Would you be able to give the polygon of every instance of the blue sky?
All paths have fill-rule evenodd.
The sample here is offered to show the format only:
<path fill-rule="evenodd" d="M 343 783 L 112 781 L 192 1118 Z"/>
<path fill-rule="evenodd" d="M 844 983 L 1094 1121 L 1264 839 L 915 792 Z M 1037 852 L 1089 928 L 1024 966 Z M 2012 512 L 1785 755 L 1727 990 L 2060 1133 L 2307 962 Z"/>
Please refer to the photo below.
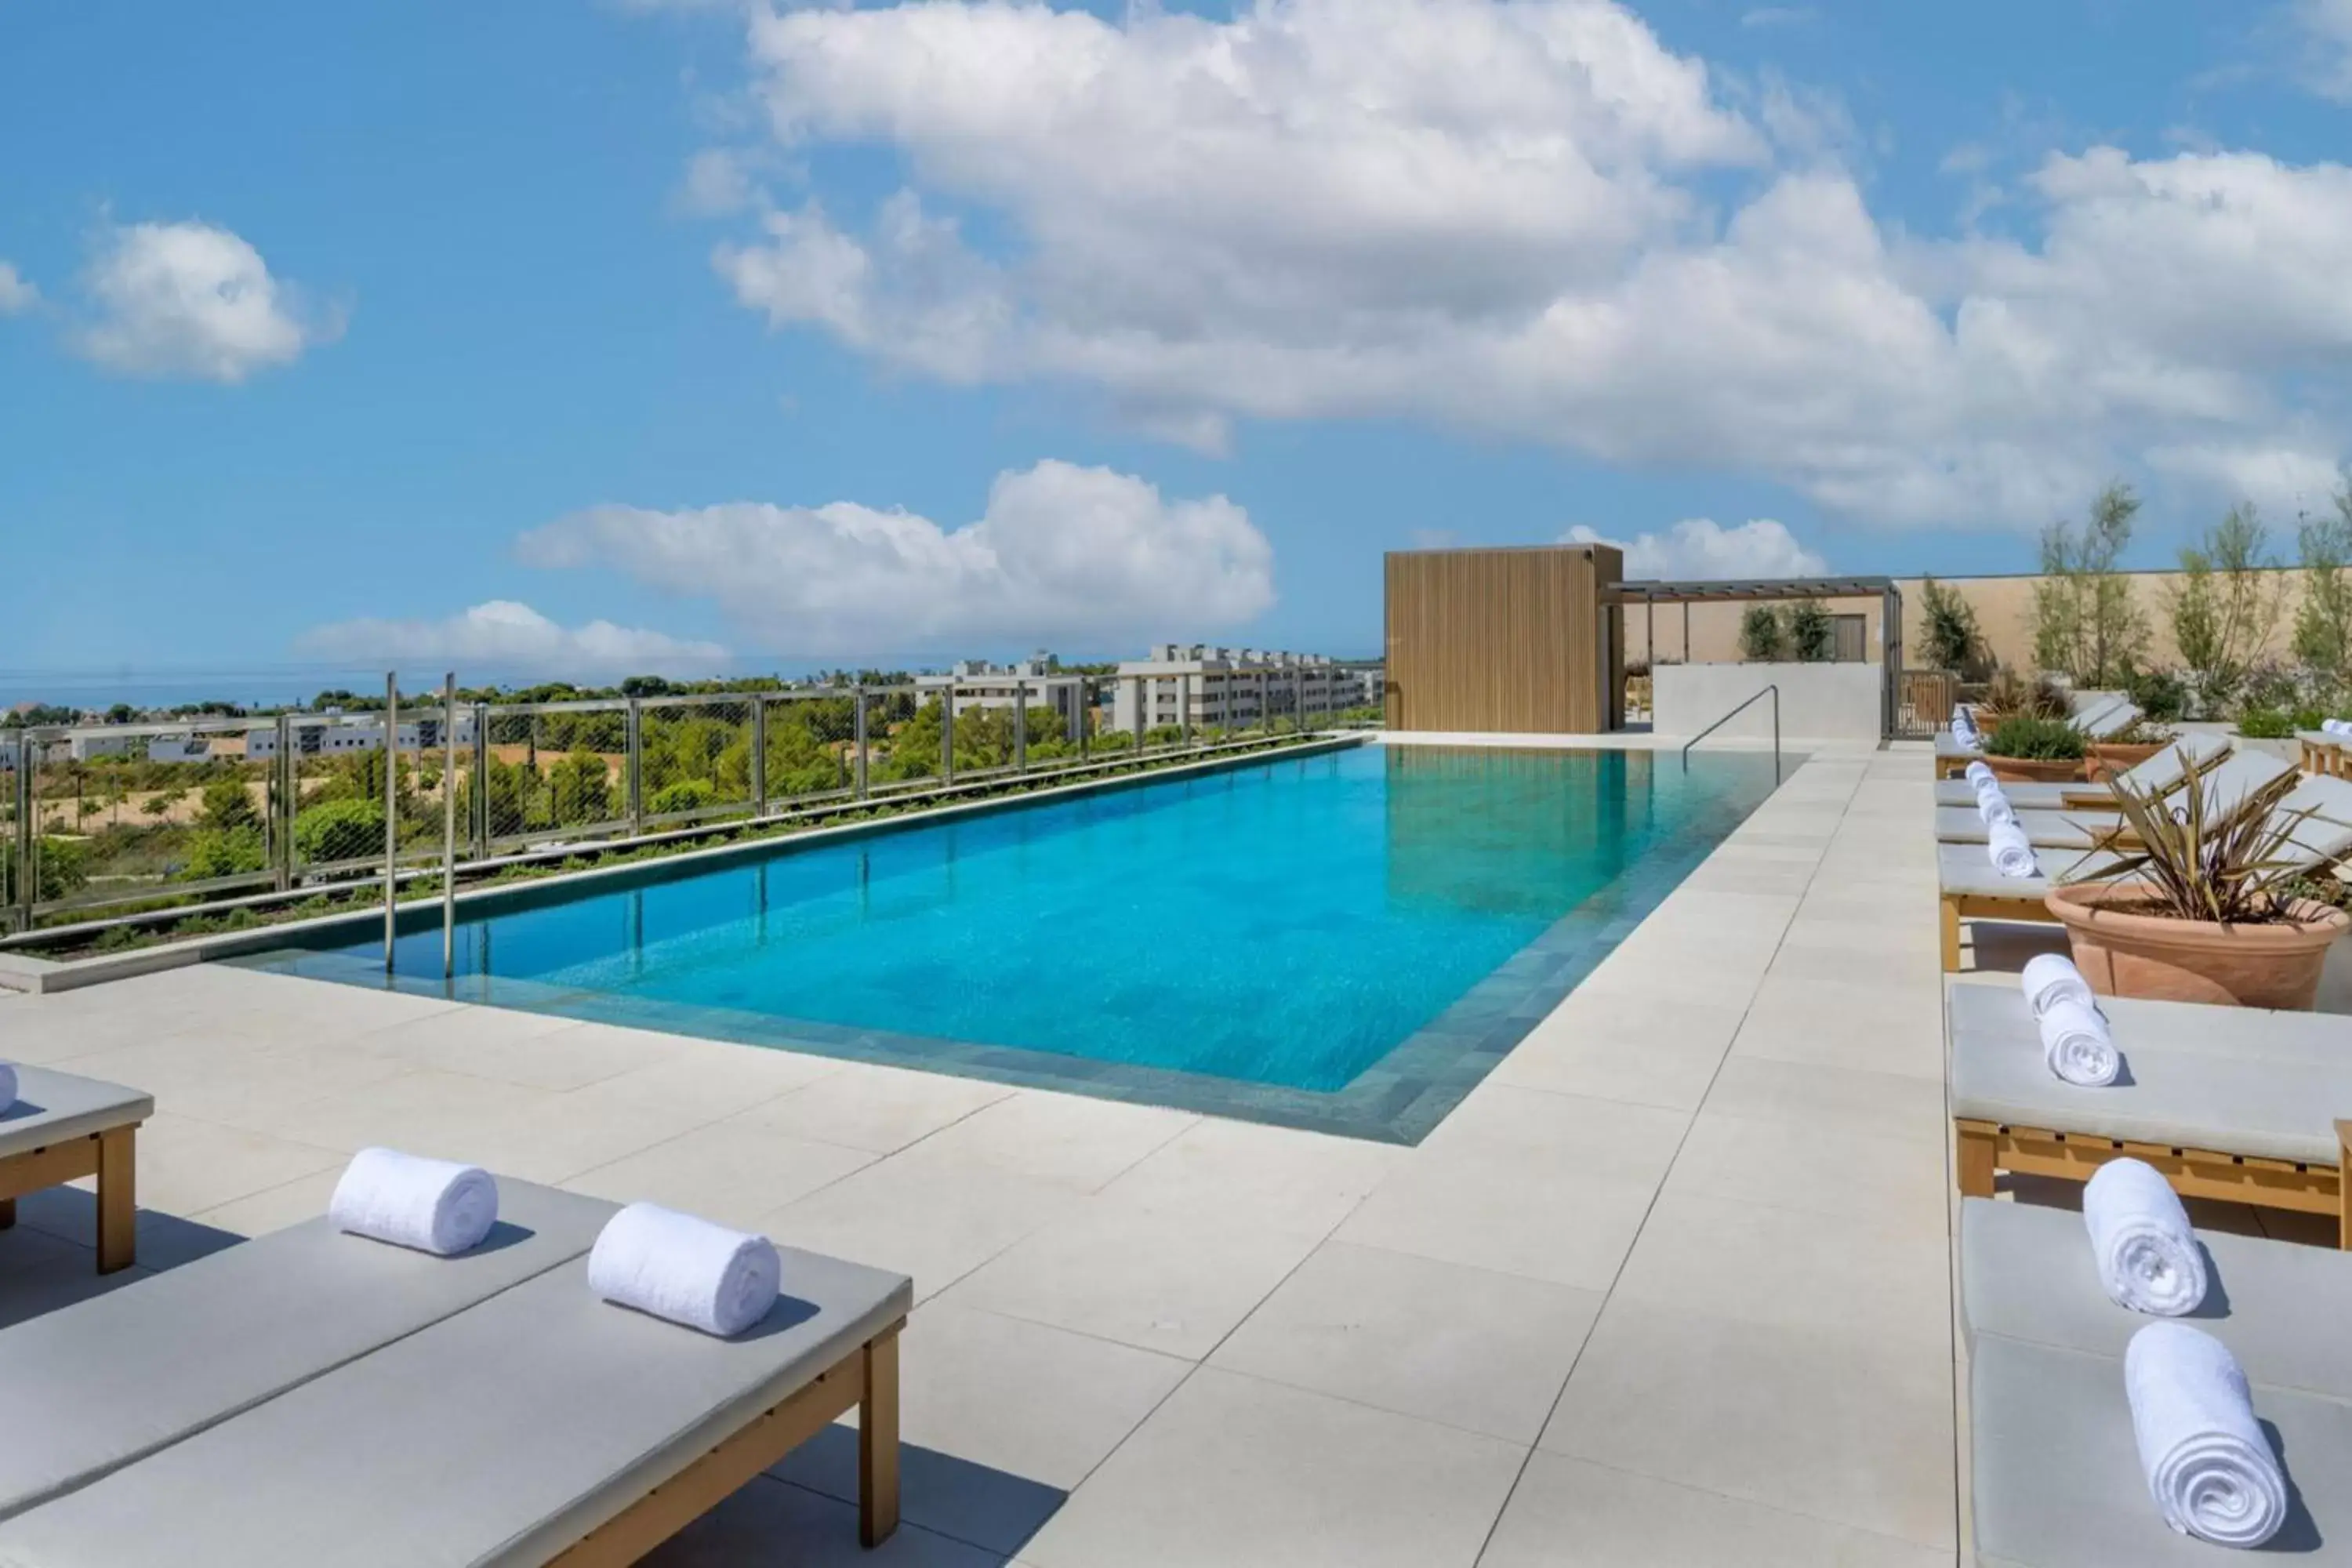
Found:
<path fill-rule="evenodd" d="M 2031 564 L 2032 530 L 2118 474 L 2148 497 L 2138 555 L 2154 565 L 2242 494 L 2279 524 L 2326 500 L 2346 441 L 2352 178 L 2339 166 L 2352 91 L 2352 5 L 2089 3 L 1757 6 L 1707 0 L 1302 0 L 1051 15 L 984 3 L 750 12 L 729 5 L 0 5 L 0 301 L 1 689 L 28 696 L 68 672 L 224 679 L 455 663 L 471 676 L 600 666 L 767 668 L 1013 653 L 1119 654 L 1172 637 L 1376 653 L 1381 552 L 1427 542 L 1536 542 L 1586 528 L 1662 570 L 2004 571 Z"/>

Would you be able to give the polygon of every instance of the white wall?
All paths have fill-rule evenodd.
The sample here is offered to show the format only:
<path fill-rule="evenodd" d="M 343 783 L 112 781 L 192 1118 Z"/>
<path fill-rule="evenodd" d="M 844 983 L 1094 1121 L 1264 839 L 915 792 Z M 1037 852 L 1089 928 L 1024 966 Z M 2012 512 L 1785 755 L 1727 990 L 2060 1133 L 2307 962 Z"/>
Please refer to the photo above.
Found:
<path fill-rule="evenodd" d="M 1810 663 L 1665 664 L 1653 668 L 1655 734 L 1685 738 L 1695 735 L 1748 697 L 1772 684 L 1779 686 L 1781 736 L 1786 741 L 1877 742 L 1882 735 L 1883 666 L 1874 662 Z M 1715 732 L 1713 739 L 1769 739 L 1772 722 L 1771 700 L 1767 697 Z"/>

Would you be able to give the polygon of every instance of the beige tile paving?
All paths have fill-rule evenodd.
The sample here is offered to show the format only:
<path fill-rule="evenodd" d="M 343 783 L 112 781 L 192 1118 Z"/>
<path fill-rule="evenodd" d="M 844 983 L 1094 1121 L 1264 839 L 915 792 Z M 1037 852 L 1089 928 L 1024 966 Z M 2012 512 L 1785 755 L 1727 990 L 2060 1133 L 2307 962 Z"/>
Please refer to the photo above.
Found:
<path fill-rule="evenodd" d="M 1535 1442 L 1604 1298 L 1600 1293 L 1374 1248 L 1331 1241 L 1318 1249 L 1219 1347 L 1208 1363 L 1520 1443 Z"/>
<path fill-rule="evenodd" d="M 582 1173 L 563 1183 L 568 1189 L 619 1202 L 649 1201 L 740 1228 L 755 1226 L 775 1208 L 829 1185 L 874 1162 L 875 1155 L 842 1145 L 785 1136 L 731 1122 L 700 1128 Z"/>
<path fill-rule="evenodd" d="M 1952 1553 L 1836 1523 L 1540 1451 L 1532 1457 L 1481 1561 L 1481 1568 L 1941 1568 L 1952 1563 Z"/>
<path fill-rule="evenodd" d="M 1524 1458 L 1517 1445 L 1214 1369 L 1198 1371 L 1087 1480 L 1020 1555 L 1038 1568 L 1201 1568 L 1213 1564 L 1280 1564 L 1286 1568 L 1466 1568 L 1475 1562 Z"/>
<path fill-rule="evenodd" d="M 1949 1357 L 1922 1353 L 1911 1344 L 1885 1346 L 1843 1330 L 1750 1323 L 1704 1310 L 1620 1294 L 1605 1308 L 1540 1443 L 1559 1454 L 1951 1552 L 1955 1541 L 1953 1384 Z"/>
<path fill-rule="evenodd" d="M 885 1154 L 904 1148 L 1017 1092 L 1009 1086 L 975 1079 L 847 1063 L 813 1083 L 739 1114 L 740 1123 L 758 1130 L 811 1138 Z"/>
<path fill-rule="evenodd" d="M 1906 1568 L 1954 1561 L 1956 1465 L 1940 1037 L 1923 759 L 1880 757 L 1810 762 L 1418 1148 L 1408 1149 L 958 1079 L 209 967 L 0 1005 L 0 1057 L 103 1066 L 157 1092 L 164 1108 L 141 1146 L 143 1202 L 247 1235 L 318 1214 L 350 1148 L 379 1141 L 623 1198 L 649 1195 L 916 1277 L 919 1301 L 905 1346 L 908 1524 L 880 1553 L 857 1552 L 838 1441 L 756 1483 L 653 1559 L 669 1566 L 780 1561 L 1125 1568 L 1153 1564 L 1742 1564 Z M 22 1223 L 15 1245 L 67 1300 L 83 1239 Z"/>
<path fill-rule="evenodd" d="M 1312 1234 L 1226 1216 L 1153 1209 L 1114 1198 L 1097 1197 L 1001 1254 L 945 1293 L 947 1301 L 1019 1317 L 1192 1360 L 1203 1358 L 1301 1263 L 1321 1238 Z"/>

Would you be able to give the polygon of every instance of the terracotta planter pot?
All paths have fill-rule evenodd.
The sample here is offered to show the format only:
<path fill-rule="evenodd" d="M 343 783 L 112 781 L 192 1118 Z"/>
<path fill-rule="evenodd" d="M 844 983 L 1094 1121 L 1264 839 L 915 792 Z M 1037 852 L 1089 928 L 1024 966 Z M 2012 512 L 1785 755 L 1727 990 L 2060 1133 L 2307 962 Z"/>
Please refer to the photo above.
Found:
<path fill-rule="evenodd" d="M 2061 759 L 2043 760 L 2004 757 L 1987 753 L 1983 759 L 1998 779 L 2007 782 L 2073 782 L 2083 778 L 2083 763 L 2075 760 Z"/>
<path fill-rule="evenodd" d="M 2168 742 L 2127 744 L 2093 742 L 2087 747 L 2086 769 L 2088 778 L 2094 782 L 2104 781 L 2169 748 L 2172 742 Z"/>
<path fill-rule="evenodd" d="M 2074 963 L 2099 994 L 2213 1005 L 2294 1010 L 2311 1010 L 2328 949 L 2352 922 L 2346 911 L 2304 900 L 2292 907 L 2294 923 L 2228 926 L 2162 918 L 2110 906 L 2140 902 L 2147 893 L 2138 883 L 2074 885 L 2054 889 L 2046 897 L 2047 907 L 2067 930 Z"/>

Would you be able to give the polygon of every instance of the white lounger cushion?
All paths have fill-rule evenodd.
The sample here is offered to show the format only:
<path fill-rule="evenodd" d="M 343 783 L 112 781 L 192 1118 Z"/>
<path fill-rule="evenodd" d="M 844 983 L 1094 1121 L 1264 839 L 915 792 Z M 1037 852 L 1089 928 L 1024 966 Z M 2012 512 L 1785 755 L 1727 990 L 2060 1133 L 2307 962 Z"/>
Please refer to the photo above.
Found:
<path fill-rule="evenodd" d="M 720 1339 L 604 1302 L 588 1289 L 584 1259 L 571 1262 L 0 1527 L 0 1564 L 19 1568 L 242 1568 L 257 1563 L 305 1564 L 307 1568 L 434 1568 L 437 1565 L 541 1563 L 678 1472 L 911 1309 L 907 1278 L 794 1249 L 782 1249 L 784 1294 L 765 1322 L 735 1340 Z"/>
<path fill-rule="evenodd" d="M 2352 1336 L 2343 1331 L 2352 1316 L 2352 1253 L 2211 1231 L 2197 1232 L 2208 1260 L 2209 1291 L 2204 1306 L 2184 1319 L 2228 1344 L 2252 1382 L 2352 1400 Z M 2065 1209 L 1971 1198 L 1961 1205 L 1960 1247 L 1963 1324 L 1972 1344 L 1979 1334 L 1997 1335 L 2120 1359 L 2132 1335 L 2150 1319 L 2114 1304 L 2104 1292 L 2080 1215 Z"/>
<path fill-rule="evenodd" d="M 2184 751 L 2200 771 L 2209 770 L 2232 752 L 2232 738 L 2193 730 L 2178 732 L 2172 742 L 2121 774 L 2142 792 L 2168 794 L 2182 782 L 2181 754 Z M 2112 805 L 2113 790 L 2105 784 L 2084 782 L 2057 783 L 2021 782 L 2002 784 L 2003 791 L 2021 812 L 2032 809 L 2059 809 L 2077 805 L 2091 810 Z M 1936 783 L 1935 805 L 1975 807 L 1976 796 L 1966 780 L 1942 780 Z"/>
<path fill-rule="evenodd" d="M 2105 852 L 2053 848 L 2043 851 L 2039 857 L 2045 877 L 2013 878 L 2003 876 L 1991 866 L 1982 845 L 1938 843 L 1937 862 L 1941 892 L 1946 896 L 1987 897 L 2040 901 L 2055 883 L 2052 879 L 2081 867 L 2085 871 L 2113 863 L 2116 858 Z"/>
<path fill-rule="evenodd" d="M 565 1262 L 583 1257 L 614 1206 L 598 1200 L 511 1180 L 503 1185 L 502 1222 L 473 1253 L 444 1258 L 341 1233 L 323 1217 L 237 1245 L 138 1283 L 0 1331 L 0 1409 L 19 1415 L 0 1421 L 0 1519 L 106 1474 Z"/>
<path fill-rule="evenodd" d="M 2150 1497 L 2136 1443 L 2120 1359 L 1984 1334 L 1973 1345 L 1970 1371 L 1973 1515 L 1979 1568 L 2212 1568 L 2273 1560 L 2263 1554 L 2235 1552 L 2171 1531 Z M 2352 1472 L 2352 1402 L 2256 1384 L 2252 1391 L 2257 1416 L 2275 1429 L 2292 1489 L 2287 1524 L 2267 1549 L 2284 1561 L 2323 1568 L 2352 1566 L 2352 1490 L 2340 1479 Z"/>
<path fill-rule="evenodd" d="M 2019 804 L 2015 820 L 2034 847 L 2084 850 L 2092 847 L 2094 827 L 2111 831 L 2122 819 L 2113 812 L 2103 816 L 2094 811 L 2030 809 Z M 1934 816 L 1938 843 L 1980 845 L 1988 842 L 1989 826 L 1974 808 L 1938 806 Z"/>
<path fill-rule="evenodd" d="M 0 1158 L 55 1143 L 142 1122 L 154 1113 L 152 1096 L 125 1086 L 32 1066 L 16 1066 L 17 1087 L 14 1104 L 0 1109 Z"/>
<path fill-rule="evenodd" d="M 2334 1165 L 2341 1154 L 2332 1122 L 2352 1104 L 2352 1020 L 2328 1016 L 2101 998 L 2125 1062 L 2126 1079 L 2105 1088 L 2082 1089 L 2059 1081 L 2047 1069 L 2028 1005 L 2013 986 L 1948 984 L 1952 1114 L 1962 1118 L 2229 1153 Z"/>

